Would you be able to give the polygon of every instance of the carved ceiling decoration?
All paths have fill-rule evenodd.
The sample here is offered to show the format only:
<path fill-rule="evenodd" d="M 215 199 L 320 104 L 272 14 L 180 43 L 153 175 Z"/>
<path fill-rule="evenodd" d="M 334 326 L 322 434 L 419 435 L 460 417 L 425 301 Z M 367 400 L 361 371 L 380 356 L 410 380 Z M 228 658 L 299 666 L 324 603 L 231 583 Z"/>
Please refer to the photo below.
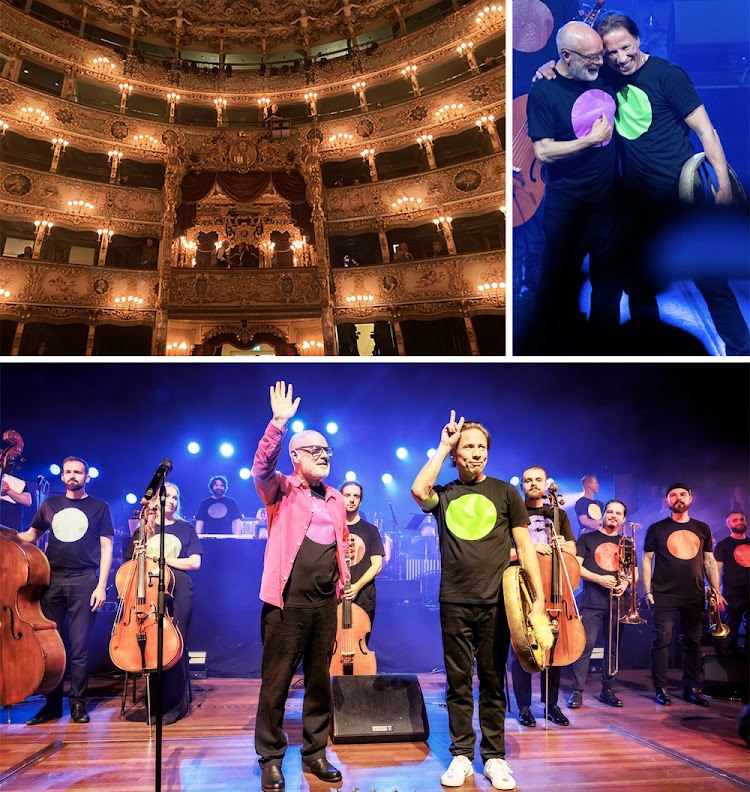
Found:
<path fill-rule="evenodd" d="M 431 3 L 417 0 L 372 0 L 357 3 L 346 0 L 307 0 L 303 2 L 284 0 L 133 0 L 128 4 L 106 0 L 87 0 L 89 19 L 93 18 L 129 33 L 133 26 L 141 36 L 170 43 L 179 35 L 183 46 L 192 42 L 224 40 L 227 45 L 248 44 L 260 50 L 285 44 L 308 47 L 314 44 L 355 37 L 361 30 L 398 25 L 398 14 L 405 15 Z M 74 0 L 60 5 L 68 6 L 72 15 L 80 16 L 81 3 Z"/>

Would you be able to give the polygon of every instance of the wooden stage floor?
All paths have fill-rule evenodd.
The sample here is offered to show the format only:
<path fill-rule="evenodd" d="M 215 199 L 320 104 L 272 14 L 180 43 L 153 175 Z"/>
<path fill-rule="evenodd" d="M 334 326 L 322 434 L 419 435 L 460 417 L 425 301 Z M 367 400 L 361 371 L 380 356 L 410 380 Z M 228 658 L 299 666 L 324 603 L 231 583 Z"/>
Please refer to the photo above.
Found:
<path fill-rule="evenodd" d="M 542 708 L 538 701 L 538 680 L 534 681 L 536 728 L 521 727 L 515 720 L 515 699 L 506 721 L 506 750 L 520 790 L 710 790 L 717 792 L 750 788 L 750 752 L 736 730 L 742 702 L 714 699 L 708 709 L 687 704 L 675 694 L 671 708 L 655 704 L 647 670 L 622 672 L 617 689 L 626 706 L 613 709 L 594 699 L 599 687 L 590 679 L 581 710 L 569 711 L 564 703 L 570 691 L 564 671 L 560 702 L 572 726 L 543 728 Z M 54 792 L 88 790 L 99 792 L 147 792 L 156 788 L 155 745 L 147 726 L 120 718 L 121 681 L 103 678 L 92 680 L 89 725 L 70 723 L 67 710 L 62 720 L 35 727 L 24 726 L 41 704 L 36 697 L 12 708 L 10 726 L 4 717 L 0 729 L 0 791 L 5 792 Z M 260 789 L 260 773 L 252 741 L 259 680 L 210 678 L 194 681 L 194 710 L 190 716 L 163 729 L 160 788 L 166 792 L 234 792 Z M 344 782 L 334 788 L 349 792 L 439 792 L 439 779 L 450 760 L 443 674 L 419 675 L 432 733 L 427 742 L 329 746 L 329 759 L 343 771 Z M 302 774 L 300 759 L 302 689 L 294 685 L 288 702 L 286 726 L 291 743 L 283 768 L 289 792 L 319 792 L 333 788 L 311 776 Z M 474 779 L 466 782 L 461 790 L 491 790 L 477 754 Z M 675 671 L 673 694 L 681 691 Z"/>

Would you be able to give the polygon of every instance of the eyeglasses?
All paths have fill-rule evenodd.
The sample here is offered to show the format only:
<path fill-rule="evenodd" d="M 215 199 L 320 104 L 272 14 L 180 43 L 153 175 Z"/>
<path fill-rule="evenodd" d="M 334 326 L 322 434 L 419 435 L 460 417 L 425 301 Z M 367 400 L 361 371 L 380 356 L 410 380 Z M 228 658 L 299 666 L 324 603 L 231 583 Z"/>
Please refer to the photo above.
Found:
<path fill-rule="evenodd" d="M 314 459 L 318 460 L 324 451 L 328 457 L 332 457 L 334 449 L 331 447 L 323 447 L 314 445 L 312 446 L 297 447 L 296 451 L 303 450 L 307 451 Z"/>
<path fill-rule="evenodd" d="M 585 55 L 577 51 L 572 49 L 566 48 L 569 53 L 575 54 L 581 58 L 585 63 L 590 64 L 594 64 L 603 59 L 605 54 L 605 50 L 603 50 L 598 53 L 591 55 Z"/>

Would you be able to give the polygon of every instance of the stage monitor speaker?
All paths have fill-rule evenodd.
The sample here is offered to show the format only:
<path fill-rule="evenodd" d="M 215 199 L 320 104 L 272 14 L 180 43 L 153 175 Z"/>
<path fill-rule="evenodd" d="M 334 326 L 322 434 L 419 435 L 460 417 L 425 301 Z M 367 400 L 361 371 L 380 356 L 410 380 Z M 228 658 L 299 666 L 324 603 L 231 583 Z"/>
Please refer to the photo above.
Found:
<path fill-rule="evenodd" d="M 332 686 L 331 740 L 334 744 L 345 743 L 425 742 L 430 734 L 423 694 L 417 676 L 413 674 L 380 674 L 372 675 L 332 676 Z"/>
<path fill-rule="evenodd" d="M 704 679 L 703 692 L 707 695 L 719 698 L 739 700 L 747 703 L 749 691 L 749 675 L 746 656 L 740 655 L 729 655 L 725 656 L 705 654 L 704 659 Z"/>

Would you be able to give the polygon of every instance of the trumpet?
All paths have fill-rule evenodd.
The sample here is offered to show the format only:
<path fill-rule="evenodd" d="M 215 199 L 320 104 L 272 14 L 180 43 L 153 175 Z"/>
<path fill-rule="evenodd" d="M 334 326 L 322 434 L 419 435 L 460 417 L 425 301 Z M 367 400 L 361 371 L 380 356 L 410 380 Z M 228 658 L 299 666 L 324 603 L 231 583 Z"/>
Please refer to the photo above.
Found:
<path fill-rule="evenodd" d="M 722 622 L 716 592 L 712 587 L 706 587 L 706 594 L 708 606 L 709 625 L 709 631 L 714 638 L 721 639 L 727 637 L 730 632 L 730 628 Z"/>
<path fill-rule="evenodd" d="M 619 670 L 620 624 L 637 625 L 645 623 L 644 619 L 640 617 L 637 607 L 636 584 L 635 532 L 639 525 L 626 520 L 623 527 L 623 534 L 620 538 L 618 545 L 618 564 L 617 575 L 618 585 L 628 579 L 629 587 L 620 595 L 614 594 L 614 590 L 610 588 L 610 606 L 609 631 L 607 667 L 609 676 L 615 676 Z M 628 610 L 623 614 L 622 599 L 627 592 Z M 630 536 L 626 536 L 627 526 L 630 526 Z M 615 632 L 613 649 L 613 631 Z"/>

